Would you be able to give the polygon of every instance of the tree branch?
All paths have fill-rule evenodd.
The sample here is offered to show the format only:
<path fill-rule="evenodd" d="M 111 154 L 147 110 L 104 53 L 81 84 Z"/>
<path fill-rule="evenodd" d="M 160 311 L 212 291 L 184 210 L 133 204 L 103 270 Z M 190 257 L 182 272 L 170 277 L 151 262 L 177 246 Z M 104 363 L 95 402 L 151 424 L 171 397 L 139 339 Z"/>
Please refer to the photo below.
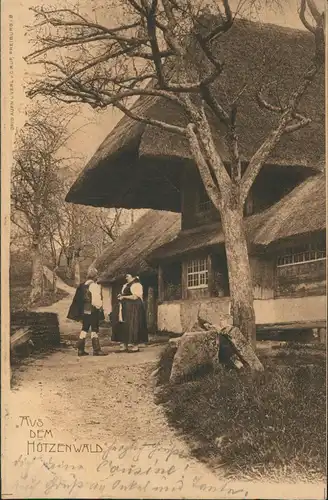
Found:
<path fill-rule="evenodd" d="M 222 24 L 220 24 L 211 32 L 204 37 L 204 41 L 207 43 L 214 40 L 216 37 L 226 32 L 230 29 L 232 25 L 234 20 L 232 14 L 231 8 L 230 7 L 229 0 L 223 0 L 225 15 L 226 16 Z"/>
<path fill-rule="evenodd" d="M 149 34 L 150 43 L 152 51 L 154 65 L 156 70 L 158 81 L 160 88 L 165 88 L 165 81 L 163 73 L 161 57 L 157 39 L 156 30 L 156 15 L 158 0 L 152 0 L 151 5 L 146 17 L 148 36 Z"/>
<path fill-rule="evenodd" d="M 129 109 L 121 103 L 117 101 L 111 103 L 120 110 L 127 116 L 136 121 L 143 123 L 147 125 L 151 125 L 166 131 L 186 137 L 186 129 L 182 127 L 171 125 L 162 121 L 149 118 L 135 114 L 131 109 Z"/>
<path fill-rule="evenodd" d="M 236 129 L 237 107 L 235 103 L 231 110 L 230 123 L 228 136 L 229 138 L 229 146 L 231 158 L 231 178 L 234 184 L 238 184 L 241 179 L 241 163 L 239 151 L 238 137 Z"/>
<path fill-rule="evenodd" d="M 315 77 L 322 66 L 322 64 L 316 59 L 314 63 L 308 68 L 303 77 L 300 84 L 290 97 L 285 110 L 282 114 L 277 127 L 273 130 L 270 133 L 266 139 L 250 160 L 249 164 L 241 180 L 241 198 L 244 203 L 246 199 L 249 191 L 263 165 L 278 143 L 282 135 L 287 132 L 292 132 L 302 127 L 306 126 L 309 122 L 307 118 L 302 117 L 299 123 L 294 125 L 288 125 L 290 121 L 293 117 L 301 117 L 297 112 L 296 114 L 296 109 L 301 99 L 308 87 Z"/>
<path fill-rule="evenodd" d="M 220 121 L 226 125 L 230 124 L 229 123 L 229 115 L 219 103 L 217 99 L 215 97 L 212 90 L 207 86 L 205 85 L 201 85 L 200 89 L 202 97 L 206 103 Z"/>
<path fill-rule="evenodd" d="M 199 170 L 205 188 L 209 196 L 215 207 L 219 208 L 221 200 L 221 196 L 218 187 L 213 178 L 211 174 L 209 166 L 206 162 L 199 143 L 197 136 L 195 132 L 195 126 L 193 123 L 189 123 L 187 127 L 187 136 L 191 149 Z"/>
<path fill-rule="evenodd" d="M 196 136 L 200 150 L 208 167 L 213 180 L 218 190 L 224 191 L 229 190 L 231 184 L 231 180 L 220 157 L 215 147 L 212 134 L 204 108 L 203 104 L 197 106 L 193 104 L 189 96 L 185 95 L 183 99 L 189 119 L 192 121 L 194 126 L 193 131 Z M 192 138 L 191 130 L 188 135 Z M 197 149 L 194 151 L 198 154 Z"/>
<path fill-rule="evenodd" d="M 260 108 L 269 110 L 270 111 L 276 113 L 280 113 L 280 114 L 284 111 L 284 107 L 274 105 L 270 103 L 264 98 L 263 94 L 264 88 L 268 88 L 272 83 L 271 81 L 269 84 L 263 85 L 259 92 L 256 95 L 257 102 Z"/>
<path fill-rule="evenodd" d="M 298 121 L 297 122 L 293 124 L 287 125 L 285 129 L 285 133 L 289 133 L 294 132 L 306 126 L 310 123 L 311 123 L 311 119 L 301 115 L 302 114 L 297 113 L 293 113 L 293 118 L 297 118 Z"/>
<path fill-rule="evenodd" d="M 315 27 L 310 24 L 307 20 L 305 14 L 306 14 L 307 0 L 301 0 L 299 11 L 299 16 L 305 28 L 309 31 L 313 33 L 315 33 Z"/>

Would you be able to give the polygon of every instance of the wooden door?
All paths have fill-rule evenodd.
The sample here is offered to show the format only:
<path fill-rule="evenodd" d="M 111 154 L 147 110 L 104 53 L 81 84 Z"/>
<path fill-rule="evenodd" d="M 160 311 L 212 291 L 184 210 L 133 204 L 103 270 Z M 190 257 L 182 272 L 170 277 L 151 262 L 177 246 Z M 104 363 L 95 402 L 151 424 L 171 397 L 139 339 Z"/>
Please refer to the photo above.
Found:
<path fill-rule="evenodd" d="M 157 276 L 153 276 L 148 278 L 143 282 L 144 292 L 144 301 L 146 310 L 146 314 L 147 326 L 149 333 L 155 333 L 157 330 L 157 320 L 158 298 L 158 281 Z"/>

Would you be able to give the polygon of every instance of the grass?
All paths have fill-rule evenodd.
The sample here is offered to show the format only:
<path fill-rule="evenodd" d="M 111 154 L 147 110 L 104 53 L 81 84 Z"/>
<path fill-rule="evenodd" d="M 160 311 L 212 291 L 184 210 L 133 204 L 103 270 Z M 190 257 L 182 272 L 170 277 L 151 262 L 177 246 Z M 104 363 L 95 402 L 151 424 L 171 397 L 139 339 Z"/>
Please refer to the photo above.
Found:
<path fill-rule="evenodd" d="M 33 304 L 33 309 L 40 307 L 45 307 L 49 306 L 58 301 L 68 296 L 68 293 L 62 290 L 57 289 L 55 297 L 51 290 L 45 290 L 44 295 L 40 300 Z"/>
<path fill-rule="evenodd" d="M 57 290 L 55 297 L 51 290 L 45 290 L 44 295 L 41 299 L 35 302 L 32 307 L 29 305 L 30 287 L 22 286 L 11 286 L 10 293 L 10 308 L 12 312 L 24 310 L 35 309 L 39 307 L 45 307 L 49 306 L 58 301 L 64 298 L 69 294 L 61 290 Z"/>
<path fill-rule="evenodd" d="M 215 469 L 220 467 L 228 478 L 235 478 L 255 480 L 266 478 L 271 480 L 284 481 L 299 479 L 312 481 L 324 479 L 326 472 L 325 454 L 326 440 L 326 380 L 325 353 L 319 350 L 311 357 L 316 348 L 308 349 L 284 347 L 273 359 L 267 351 L 260 356 L 265 368 L 264 373 L 258 373 L 230 371 L 221 366 L 215 373 L 206 374 L 201 378 L 196 376 L 180 385 L 171 386 L 167 384 L 163 386 L 161 400 L 171 425 L 181 433 L 189 443 L 194 455 Z M 167 348 L 162 354 L 159 364 L 160 368 L 160 383 L 165 384 L 168 379 L 173 358 L 172 350 Z"/>
<path fill-rule="evenodd" d="M 29 298 L 30 297 L 32 272 L 31 263 L 27 255 L 20 256 L 12 255 L 11 257 L 10 274 L 10 308 L 12 312 L 30 309 Z M 67 293 L 61 290 L 57 290 L 55 297 L 50 289 L 45 289 L 43 298 L 33 304 L 33 309 L 40 307 L 47 307 L 67 296 Z"/>

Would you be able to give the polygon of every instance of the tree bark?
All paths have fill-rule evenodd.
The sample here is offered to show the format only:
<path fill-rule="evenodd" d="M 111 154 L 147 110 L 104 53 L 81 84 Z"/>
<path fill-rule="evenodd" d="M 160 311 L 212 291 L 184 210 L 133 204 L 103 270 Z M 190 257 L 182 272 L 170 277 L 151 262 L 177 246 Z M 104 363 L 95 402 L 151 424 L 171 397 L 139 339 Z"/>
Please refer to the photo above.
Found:
<path fill-rule="evenodd" d="M 38 236 L 33 238 L 32 247 L 32 276 L 31 281 L 30 304 L 34 303 L 38 300 L 43 297 L 44 288 L 43 285 L 43 266 L 42 257 L 40 249 L 40 241 Z"/>
<path fill-rule="evenodd" d="M 57 273 L 58 267 L 56 266 L 53 270 L 53 275 L 52 290 L 53 296 L 55 299 L 57 292 Z"/>
<path fill-rule="evenodd" d="M 242 208 L 228 206 L 222 207 L 221 213 L 221 217 L 225 240 L 225 246 L 227 259 L 231 304 L 231 313 L 233 320 L 233 325 L 239 328 L 243 335 L 251 344 L 255 349 L 256 343 L 256 333 L 255 316 L 253 302 L 253 288 L 251 271 L 248 252 L 246 236 L 244 228 Z"/>
<path fill-rule="evenodd" d="M 66 262 L 65 271 L 65 275 L 67 279 L 72 279 L 73 276 L 72 267 L 73 256 L 71 251 L 72 250 L 68 249 L 66 255 Z"/>
<path fill-rule="evenodd" d="M 203 182 L 211 200 L 220 214 L 225 238 L 225 242 L 231 302 L 231 312 L 234 326 L 238 327 L 255 350 L 256 344 L 256 335 L 255 316 L 253 304 L 253 286 L 246 238 L 243 221 L 243 202 L 241 197 L 239 185 L 230 179 L 220 158 L 217 153 L 205 114 L 203 113 L 198 122 L 195 131 L 190 126 L 188 130 L 188 137 L 191 149 Z"/>
<path fill-rule="evenodd" d="M 78 257 L 76 257 L 73 259 L 74 263 L 74 283 L 77 287 L 79 285 L 81 281 L 80 276 L 80 261 Z"/>

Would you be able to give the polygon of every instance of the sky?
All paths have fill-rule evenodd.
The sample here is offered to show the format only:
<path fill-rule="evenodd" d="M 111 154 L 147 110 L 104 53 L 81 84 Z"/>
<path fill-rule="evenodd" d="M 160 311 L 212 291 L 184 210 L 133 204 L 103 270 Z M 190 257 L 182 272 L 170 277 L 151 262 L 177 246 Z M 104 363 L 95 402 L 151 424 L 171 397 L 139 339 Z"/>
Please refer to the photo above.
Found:
<path fill-rule="evenodd" d="M 45 6 L 57 4 L 62 1 L 68 4 L 70 0 L 3 0 L 1 3 L 2 13 L 2 76 L 6 72 L 6 64 L 8 64 L 10 53 L 9 45 L 10 33 L 12 34 L 12 59 L 13 69 L 12 76 L 8 78 L 2 78 L 3 92 L 5 93 L 9 86 L 13 85 L 13 92 L 9 92 L 10 97 L 2 103 L 5 109 L 14 108 L 14 119 L 11 123 L 12 127 L 17 130 L 25 123 L 25 109 L 30 100 L 26 97 L 24 83 L 26 76 L 31 73 L 31 67 L 26 64 L 23 58 L 31 52 L 32 48 L 28 42 L 28 38 L 25 34 L 26 26 L 33 24 L 33 13 L 28 9 L 32 6 L 41 5 Z M 90 158 L 121 116 L 119 112 L 108 109 L 99 113 L 86 106 L 81 109 L 81 114 L 77 116 L 72 126 L 75 130 L 83 125 L 83 128 L 72 137 L 69 144 L 70 149 L 77 152 L 81 158 L 81 167 Z M 268 22 L 296 28 L 303 28 L 297 14 L 298 0 L 281 0 L 284 9 L 272 11 L 265 8 L 266 0 L 263 0 L 263 7 L 259 15 L 262 22 Z M 86 9 L 90 15 L 97 12 L 97 6 L 105 3 L 100 0 L 79 0 L 80 2 L 86 1 Z M 98 20 L 105 24 L 114 13 L 110 12 L 98 11 Z M 6 137 L 12 145 L 13 141 L 14 130 L 7 131 L 11 137 Z M 316 0 L 318 5 L 323 6 L 325 0 Z M 108 15 L 108 19 L 103 19 L 104 15 Z M 13 24 L 10 29 L 10 20 Z"/>

